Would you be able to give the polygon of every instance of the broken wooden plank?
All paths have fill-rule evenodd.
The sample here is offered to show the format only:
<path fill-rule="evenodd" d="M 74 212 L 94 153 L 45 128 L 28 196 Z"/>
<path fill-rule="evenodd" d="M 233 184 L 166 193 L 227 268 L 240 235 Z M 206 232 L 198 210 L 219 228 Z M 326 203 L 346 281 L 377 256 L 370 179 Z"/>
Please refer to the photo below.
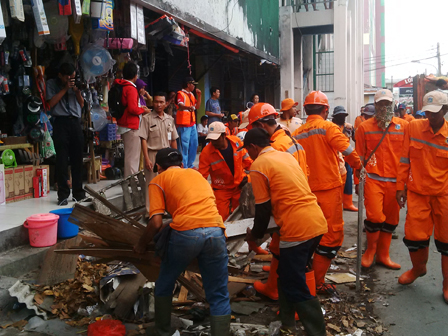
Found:
<path fill-rule="evenodd" d="M 233 276 L 229 276 L 228 279 L 229 282 L 243 283 L 247 284 L 254 283 L 258 281 L 260 281 L 260 279 L 253 279 L 238 277 Z"/>
<path fill-rule="evenodd" d="M 187 299 L 188 294 L 188 290 L 185 286 L 181 286 L 180 292 L 178 297 L 178 301 L 183 302 L 181 301 L 186 301 Z M 184 275 L 187 280 L 189 280 L 192 278 L 187 270 Z"/>
<path fill-rule="evenodd" d="M 256 255 L 251 259 L 257 261 L 268 262 L 272 260 L 273 256 L 272 254 L 267 254 L 269 255 Z"/>
<path fill-rule="evenodd" d="M 55 253 L 56 249 L 65 249 L 80 244 L 82 239 L 79 237 L 74 237 L 63 241 L 53 246 L 47 251 L 38 279 L 38 284 L 47 285 L 53 285 L 74 278 L 76 270 L 78 255 L 66 255 Z"/>
<path fill-rule="evenodd" d="M 182 275 L 178 277 L 178 281 L 184 286 L 195 296 L 197 300 L 204 302 L 206 301 L 205 293 L 203 289 L 204 288 L 199 287 L 195 282 L 188 280 Z"/>

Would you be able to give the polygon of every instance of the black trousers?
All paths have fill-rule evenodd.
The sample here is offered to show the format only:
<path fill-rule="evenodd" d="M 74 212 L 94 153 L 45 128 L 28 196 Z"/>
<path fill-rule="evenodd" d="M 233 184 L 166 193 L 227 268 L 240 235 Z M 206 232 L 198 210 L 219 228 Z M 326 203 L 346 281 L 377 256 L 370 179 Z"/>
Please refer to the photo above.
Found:
<path fill-rule="evenodd" d="M 278 279 L 278 284 L 289 302 L 294 303 L 302 302 L 314 299 L 309 290 L 306 281 L 306 268 L 323 235 L 320 235 L 294 247 L 286 248 L 280 248 L 279 264 L 277 269 Z"/>
<path fill-rule="evenodd" d="M 72 196 L 78 200 L 82 199 L 86 196 L 82 186 L 83 166 L 83 149 L 84 143 L 82 127 L 79 118 L 65 117 L 56 117 L 53 126 L 53 137 L 56 153 L 56 165 L 55 170 L 58 187 L 58 200 L 61 201 L 69 197 L 70 193 L 70 189 L 67 182 L 68 178 L 68 168 L 69 162 L 71 167 L 72 183 Z"/>

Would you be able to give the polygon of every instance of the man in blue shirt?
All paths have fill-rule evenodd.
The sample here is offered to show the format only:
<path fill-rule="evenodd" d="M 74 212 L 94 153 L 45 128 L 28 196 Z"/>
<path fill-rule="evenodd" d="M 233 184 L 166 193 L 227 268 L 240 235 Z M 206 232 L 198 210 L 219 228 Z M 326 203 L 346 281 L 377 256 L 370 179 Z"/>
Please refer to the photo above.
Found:
<path fill-rule="evenodd" d="M 218 88 L 213 86 L 210 89 L 211 98 L 206 102 L 205 110 L 207 111 L 205 113 L 208 117 L 208 125 L 209 125 L 213 122 L 217 121 L 221 122 L 224 115 L 225 114 L 221 113 L 221 108 L 219 103 L 220 91 Z"/>

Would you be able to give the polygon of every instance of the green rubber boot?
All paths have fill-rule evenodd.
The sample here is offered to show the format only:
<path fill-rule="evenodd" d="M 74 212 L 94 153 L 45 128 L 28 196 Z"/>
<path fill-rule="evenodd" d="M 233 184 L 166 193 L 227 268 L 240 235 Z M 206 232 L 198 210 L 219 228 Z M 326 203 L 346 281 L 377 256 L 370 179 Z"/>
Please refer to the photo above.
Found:
<path fill-rule="evenodd" d="M 294 304 L 295 309 L 298 314 L 304 328 L 308 335 L 309 336 L 326 336 L 326 328 L 324 318 L 319 300 L 316 298 L 307 301 Z"/>
<path fill-rule="evenodd" d="M 210 316 L 211 336 L 229 336 L 230 334 L 230 329 L 231 315 L 221 315 L 219 316 Z"/>
<path fill-rule="evenodd" d="M 172 336 L 171 327 L 171 320 L 172 300 L 172 296 L 163 297 L 155 296 L 155 336 Z"/>
<path fill-rule="evenodd" d="M 286 296 L 281 289 L 279 285 L 278 284 L 279 302 L 280 307 L 279 316 L 282 323 L 282 327 L 285 327 L 289 329 L 294 330 L 296 329 L 295 314 L 295 312 L 294 305 L 286 299 Z"/>

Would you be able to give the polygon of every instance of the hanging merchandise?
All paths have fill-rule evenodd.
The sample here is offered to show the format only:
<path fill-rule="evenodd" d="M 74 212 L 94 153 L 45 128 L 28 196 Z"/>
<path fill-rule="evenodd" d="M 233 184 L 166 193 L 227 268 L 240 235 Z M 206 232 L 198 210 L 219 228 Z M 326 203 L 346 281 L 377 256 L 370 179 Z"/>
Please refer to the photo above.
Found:
<path fill-rule="evenodd" d="M 25 17 L 24 13 L 23 4 L 22 0 L 9 0 L 11 17 L 20 21 L 23 22 L 25 21 Z"/>
<path fill-rule="evenodd" d="M 131 50 L 133 46 L 133 42 L 134 42 L 132 38 L 109 38 L 104 41 L 104 47 L 108 49 L 128 50 Z M 105 46 L 109 45 L 108 46 L 108 47 Z"/>
<path fill-rule="evenodd" d="M 81 10 L 82 8 L 82 15 L 90 16 L 90 7 L 91 5 L 90 0 L 83 0 L 82 6 Z"/>
<path fill-rule="evenodd" d="M 37 97 L 33 96 L 31 96 L 26 100 L 27 104 L 27 108 L 29 112 L 35 114 L 39 114 L 39 119 L 40 117 L 40 110 L 42 105 L 42 101 Z"/>
<path fill-rule="evenodd" d="M 75 55 L 78 56 L 80 55 L 80 41 L 82 37 L 84 29 L 84 27 L 82 23 L 76 24 L 73 17 L 69 17 L 69 31 L 72 39 L 74 43 L 75 51 Z"/>
<path fill-rule="evenodd" d="M 130 5 L 130 28 L 131 38 L 136 40 L 138 39 L 137 30 L 137 13 L 136 4 L 133 2 L 131 2 Z"/>
<path fill-rule="evenodd" d="M 34 144 L 35 143 L 41 142 L 43 141 L 45 137 L 45 133 L 43 129 L 39 126 L 34 126 L 29 132 L 28 137 L 30 142 Z"/>
<path fill-rule="evenodd" d="M 87 83 L 92 83 L 95 81 L 95 77 L 103 75 L 108 72 L 112 68 L 115 63 L 110 54 L 106 49 L 97 45 L 93 44 L 84 50 L 81 56 L 80 62 L 84 73 L 84 77 Z"/>
<path fill-rule="evenodd" d="M 33 68 L 34 76 L 36 83 L 37 88 L 39 92 L 39 94 L 43 103 L 43 108 L 46 112 L 47 111 L 49 110 L 49 106 L 46 100 L 46 85 L 44 77 L 45 71 L 45 67 L 43 66 L 37 66 Z"/>
<path fill-rule="evenodd" d="M 90 3 L 90 17 L 100 19 L 102 15 L 103 7 L 106 1 L 107 0 L 91 0 Z"/>
<path fill-rule="evenodd" d="M 113 31 L 114 27 L 113 22 L 113 1 L 111 0 L 105 0 L 101 3 L 102 5 L 101 15 L 100 18 L 92 18 L 92 29 L 96 29 L 108 31 Z M 95 2 L 92 2 L 92 6 L 93 4 Z"/>
<path fill-rule="evenodd" d="M 1 10 L 3 14 L 2 17 L 4 24 L 5 27 L 9 27 L 10 23 L 8 12 L 8 6 L 7 1 L 0 1 L 1 5 Z"/>
<path fill-rule="evenodd" d="M 54 1 L 44 3 L 44 7 L 46 14 L 47 20 L 51 34 L 49 35 L 45 35 L 44 38 L 45 42 L 52 44 L 63 44 L 67 39 L 68 24 L 68 20 L 67 16 L 63 16 L 59 15 L 58 7 L 58 3 Z"/>
<path fill-rule="evenodd" d="M 106 112 L 102 109 L 100 105 L 94 105 L 90 111 L 91 115 L 91 119 L 93 124 L 93 127 L 95 131 L 100 131 L 105 127 L 108 122 Z"/>
<path fill-rule="evenodd" d="M 3 3 L 1 8 L 0 6 L 0 43 L 1 45 L 6 37 L 5 23 L 3 17 L 3 13 L 2 11 Z"/>
<path fill-rule="evenodd" d="M 186 47 L 188 43 L 189 39 L 186 35 L 184 31 L 177 23 L 178 22 L 174 22 L 173 27 L 172 25 L 173 29 L 169 34 L 163 36 L 163 39 L 175 45 Z"/>
<path fill-rule="evenodd" d="M 72 11 L 71 4 L 70 0 L 58 0 L 58 4 L 59 14 L 63 16 L 67 16 L 72 15 Z"/>
<path fill-rule="evenodd" d="M 80 24 L 81 23 L 82 13 L 81 0 L 72 0 L 73 13 L 74 21 L 76 24 Z"/>
<path fill-rule="evenodd" d="M 140 4 L 136 6 L 137 10 L 137 27 L 138 43 L 145 45 L 146 45 L 146 35 L 145 30 L 144 15 L 143 8 Z"/>
<path fill-rule="evenodd" d="M 47 159 L 56 154 L 56 153 L 53 140 L 45 124 L 44 129 L 45 127 L 44 134 L 44 138 L 41 144 L 41 154 L 44 159 Z"/>
<path fill-rule="evenodd" d="M 38 35 L 49 35 L 50 33 L 44 7 L 42 0 L 31 0 L 32 7 L 35 20 L 37 28 Z"/>

